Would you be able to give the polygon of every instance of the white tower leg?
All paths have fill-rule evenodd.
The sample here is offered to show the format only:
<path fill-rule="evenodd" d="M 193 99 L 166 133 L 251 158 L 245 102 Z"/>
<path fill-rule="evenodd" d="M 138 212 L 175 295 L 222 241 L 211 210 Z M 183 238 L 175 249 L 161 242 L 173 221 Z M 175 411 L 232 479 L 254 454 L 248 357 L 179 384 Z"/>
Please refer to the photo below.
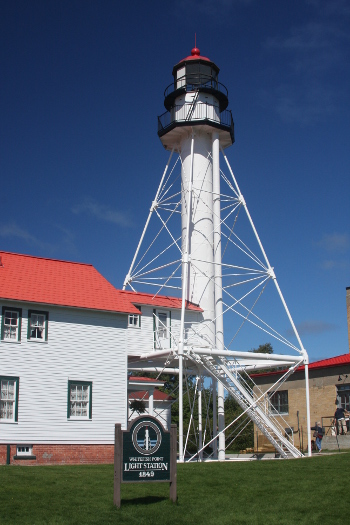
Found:
<path fill-rule="evenodd" d="M 203 448 L 202 426 L 202 379 L 200 375 L 198 378 L 198 442 L 199 450 L 201 450 L 199 454 L 199 460 L 202 461 L 203 459 L 203 452 L 201 449 Z"/>
<path fill-rule="evenodd" d="M 213 416 L 213 435 L 212 433 L 213 442 L 212 446 L 214 459 L 218 459 L 218 449 L 216 435 L 217 437 L 217 430 L 218 426 L 217 417 L 217 381 L 213 377 L 212 382 L 212 394 Z"/>
<path fill-rule="evenodd" d="M 179 462 L 183 462 L 184 460 L 183 441 L 184 437 L 183 430 L 183 357 L 179 352 Z"/>
<path fill-rule="evenodd" d="M 183 237 L 182 270 L 182 301 L 181 314 L 180 333 L 178 349 L 179 359 L 179 461 L 184 462 L 183 437 L 184 439 L 183 430 L 183 351 L 185 332 L 185 310 L 186 302 L 188 299 L 189 273 L 189 261 L 190 235 L 186 235 L 185 240 Z M 187 202 L 186 228 L 186 232 L 190 232 L 190 227 L 192 203 L 192 190 L 193 170 L 194 148 L 194 137 L 192 133 L 190 144 L 189 162 L 187 162 L 188 175 L 186 188 L 189 196 Z"/>
<path fill-rule="evenodd" d="M 216 348 L 219 350 L 224 350 L 224 333 L 223 318 L 222 295 L 222 281 L 221 258 L 221 226 L 220 203 L 220 170 L 219 157 L 220 149 L 219 136 L 218 132 L 213 132 L 212 139 L 213 185 L 213 222 L 214 236 L 213 234 L 214 260 L 215 292 L 215 314 Z M 224 407 L 224 388 L 222 384 L 218 382 L 218 419 L 219 441 L 218 460 L 225 461 L 225 435 L 224 430 L 225 426 Z"/>

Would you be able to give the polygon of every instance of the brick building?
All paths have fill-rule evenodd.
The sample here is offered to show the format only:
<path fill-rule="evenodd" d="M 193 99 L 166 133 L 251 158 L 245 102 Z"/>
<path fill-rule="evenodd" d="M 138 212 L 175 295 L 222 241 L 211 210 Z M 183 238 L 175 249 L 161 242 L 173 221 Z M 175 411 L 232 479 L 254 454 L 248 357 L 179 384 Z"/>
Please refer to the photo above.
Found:
<path fill-rule="evenodd" d="M 312 425 L 317 421 L 321 421 L 326 431 L 325 444 L 328 440 L 329 448 L 333 448 L 332 439 L 332 429 L 331 424 L 337 404 L 350 410 L 350 353 L 314 362 L 309 365 L 309 386 L 311 421 Z M 266 394 L 265 399 L 266 410 L 270 413 L 276 411 L 276 418 L 285 429 L 289 428 L 293 429 L 294 444 L 299 448 L 307 449 L 306 403 L 304 366 L 302 366 L 284 382 L 280 389 L 272 394 L 272 387 L 277 380 L 286 371 L 270 372 L 252 375 L 255 384 L 254 391 L 256 395 Z M 264 436 L 255 427 L 254 432 L 254 446 L 257 451 L 269 450 L 271 446 Z M 350 448 L 350 436 L 338 436 L 342 440 L 341 447 Z"/>
<path fill-rule="evenodd" d="M 335 441 L 332 430 L 332 421 L 336 407 L 340 406 L 350 411 L 350 287 L 346 287 L 346 302 L 349 345 L 349 353 L 309 364 L 309 385 L 311 425 L 320 420 L 326 431 L 324 439 L 324 445 L 329 448 L 335 448 L 339 445 Z M 306 450 L 307 444 L 306 407 L 304 366 L 301 366 L 294 374 L 285 381 L 280 389 L 273 394 L 272 388 L 274 384 L 285 371 L 273 372 L 252 375 L 255 383 L 254 393 L 259 396 L 266 393 L 265 400 L 266 411 L 275 413 L 276 418 L 290 435 L 292 430 L 295 445 Z M 256 450 L 264 450 L 272 447 L 264 436 L 255 427 L 254 432 L 254 445 Z M 338 436 L 338 442 L 344 448 L 350 448 L 350 432 L 348 436 Z"/>

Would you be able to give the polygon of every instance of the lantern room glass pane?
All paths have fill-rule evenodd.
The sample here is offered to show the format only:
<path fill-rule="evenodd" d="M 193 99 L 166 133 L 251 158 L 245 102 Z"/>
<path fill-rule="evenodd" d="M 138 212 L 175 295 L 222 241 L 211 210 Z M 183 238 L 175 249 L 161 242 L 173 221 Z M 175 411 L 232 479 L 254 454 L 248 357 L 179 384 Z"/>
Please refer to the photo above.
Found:
<path fill-rule="evenodd" d="M 176 85 L 176 89 L 178 89 L 184 86 L 185 86 L 186 82 L 185 75 L 185 67 L 183 67 L 178 70 L 177 71 L 176 79 L 177 79 Z"/>

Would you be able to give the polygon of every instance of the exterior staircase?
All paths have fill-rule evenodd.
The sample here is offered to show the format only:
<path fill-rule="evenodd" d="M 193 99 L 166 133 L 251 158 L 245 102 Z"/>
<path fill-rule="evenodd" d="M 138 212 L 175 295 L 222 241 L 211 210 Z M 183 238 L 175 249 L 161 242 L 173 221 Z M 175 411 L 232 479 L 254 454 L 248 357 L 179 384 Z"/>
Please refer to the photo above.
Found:
<path fill-rule="evenodd" d="M 285 435 L 285 429 L 273 418 L 266 414 L 265 402 L 254 394 L 251 388 L 240 374 L 233 367 L 232 362 L 224 357 L 210 356 L 199 354 L 192 350 L 188 350 L 187 356 L 198 365 L 206 369 L 209 375 L 217 379 L 226 389 L 259 429 L 266 437 L 278 452 L 282 458 L 286 458 L 290 457 L 297 458 L 303 457 L 303 455 Z"/>

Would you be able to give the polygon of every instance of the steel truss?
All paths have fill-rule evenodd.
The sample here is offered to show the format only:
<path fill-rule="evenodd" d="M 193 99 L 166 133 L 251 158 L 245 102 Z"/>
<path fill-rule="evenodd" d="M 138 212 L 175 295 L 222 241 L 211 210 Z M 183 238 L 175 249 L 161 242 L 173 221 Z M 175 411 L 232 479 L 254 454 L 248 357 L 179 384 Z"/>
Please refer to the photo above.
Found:
<path fill-rule="evenodd" d="M 129 287 L 133 290 L 181 296 L 182 306 L 179 334 L 171 334 L 172 350 L 157 351 L 149 347 L 131 369 L 162 373 L 170 370 L 179 372 L 179 460 L 184 461 L 189 437 L 189 428 L 185 437 L 183 427 L 183 415 L 184 377 L 186 386 L 186 366 L 190 369 L 188 374 L 197 376 L 194 392 L 198 408 L 198 427 L 196 431 L 197 453 L 189 459 L 202 459 L 204 450 L 211 444 L 215 458 L 218 444 L 222 452 L 226 429 L 236 425 L 238 434 L 245 418 L 249 417 L 283 457 L 303 455 L 286 435 L 287 424 L 279 414 L 282 424 L 275 419 L 270 398 L 301 363 L 305 365 L 305 372 L 308 442 L 308 454 L 311 455 L 311 446 L 308 374 L 308 358 L 280 288 L 273 268 L 270 264 L 245 201 L 225 153 L 221 150 L 228 173 L 220 170 L 221 184 L 213 186 L 213 230 L 214 242 L 221 242 L 221 259 L 214 258 L 214 276 L 206 276 L 220 291 L 222 302 L 208 328 L 215 334 L 225 326 L 226 340 L 209 347 L 205 334 L 209 323 L 195 324 L 186 320 L 187 280 L 189 272 L 202 276 L 198 254 L 189 251 L 189 237 L 182 238 L 180 224 L 181 205 L 186 202 L 196 206 L 196 202 L 205 200 L 203 189 L 195 186 L 190 176 L 188 187 L 183 187 L 181 180 L 181 157 L 173 151 L 169 157 L 127 276 L 123 288 Z M 226 428 L 219 421 L 219 435 L 216 430 L 220 411 L 216 414 L 216 384 L 222 385 L 241 407 L 243 413 Z M 266 394 L 259 390 L 248 373 L 274 367 L 282 367 L 287 370 Z M 250 331 L 266 334 L 282 350 L 277 354 L 259 354 L 250 352 L 252 345 Z M 209 409 L 208 400 L 203 404 L 202 387 L 205 377 L 212 379 L 213 414 L 212 423 L 208 418 Z M 279 310 L 273 310 L 272 322 L 264 315 L 270 311 L 265 300 L 270 304 L 271 286 L 275 296 L 279 301 Z M 145 360 L 151 358 L 158 361 L 158 366 L 148 367 Z M 193 425 L 194 398 L 192 399 L 190 425 Z M 278 331 L 274 323 L 281 324 L 281 312 L 283 313 L 282 330 Z M 293 337 L 287 338 L 286 320 Z M 249 350 L 232 350 L 233 345 L 238 348 L 243 346 Z M 208 163 L 213 162 L 212 153 L 208 152 Z M 206 413 L 203 427 L 203 409 Z M 192 156 L 194 139 L 192 135 Z"/>

